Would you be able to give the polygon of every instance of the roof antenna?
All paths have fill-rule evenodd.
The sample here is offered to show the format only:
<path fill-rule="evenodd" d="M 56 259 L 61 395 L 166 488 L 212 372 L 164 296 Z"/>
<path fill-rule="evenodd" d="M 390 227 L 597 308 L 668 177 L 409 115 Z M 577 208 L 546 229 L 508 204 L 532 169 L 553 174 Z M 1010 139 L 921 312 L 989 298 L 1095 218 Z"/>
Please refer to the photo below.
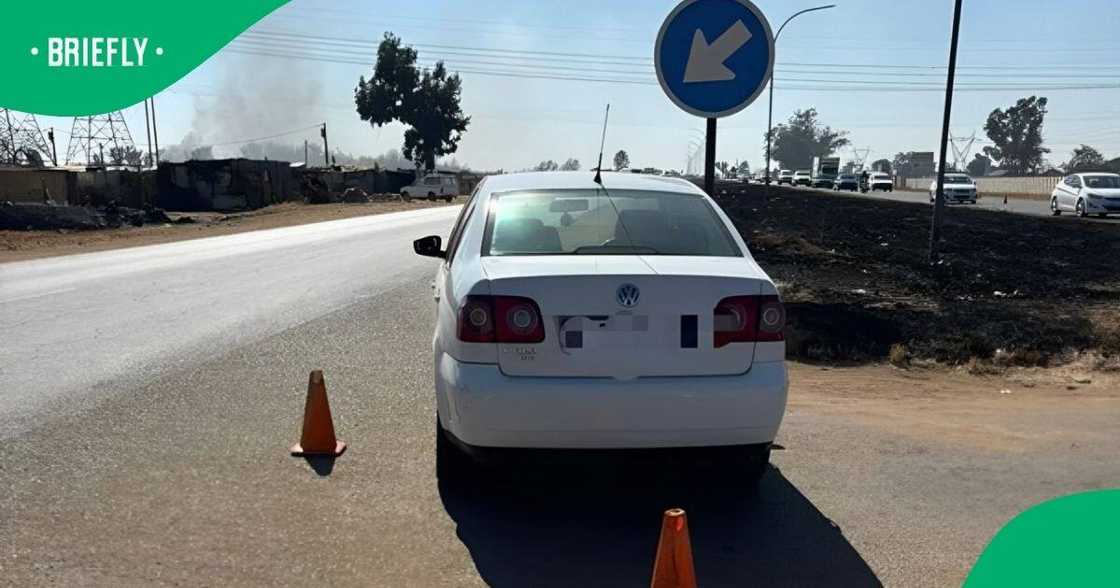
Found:
<path fill-rule="evenodd" d="M 602 186 L 603 184 L 601 174 L 603 151 L 605 144 L 605 136 L 607 128 L 607 124 L 609 119 L 610 104 L 607 103 L 602 134 L 600 151 L 598 159 L 598 164 L 596 167 L 596 173 L 593 181 Z"/>

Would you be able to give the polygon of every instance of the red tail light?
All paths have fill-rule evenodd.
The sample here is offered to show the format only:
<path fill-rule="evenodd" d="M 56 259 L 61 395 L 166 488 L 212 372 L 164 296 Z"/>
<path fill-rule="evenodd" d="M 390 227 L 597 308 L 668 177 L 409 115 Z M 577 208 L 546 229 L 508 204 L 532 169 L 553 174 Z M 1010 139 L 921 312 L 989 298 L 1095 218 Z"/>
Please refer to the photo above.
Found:
<path fill-rule="evenodd" d="M 458 327 L 458 337 L 461 341 L 487 343 L 538 343 L 544 340 L 545 336 L 543 321 L 538 305 L 532 299 L 523 297 L 478 295 L 480 296 L 468 296 L 459 314 Z"/>
<path fill-rule="evenodd" d="M 784 339 L 782 331 L 785 325 L 785 308 L 777 296 L 737 296 L 723 299 L 719 302 L 714 310 L 713 325 L 713 344 L 715 348 L 721 348 L 732 342 L 749 342 L 780 341 Z"/>

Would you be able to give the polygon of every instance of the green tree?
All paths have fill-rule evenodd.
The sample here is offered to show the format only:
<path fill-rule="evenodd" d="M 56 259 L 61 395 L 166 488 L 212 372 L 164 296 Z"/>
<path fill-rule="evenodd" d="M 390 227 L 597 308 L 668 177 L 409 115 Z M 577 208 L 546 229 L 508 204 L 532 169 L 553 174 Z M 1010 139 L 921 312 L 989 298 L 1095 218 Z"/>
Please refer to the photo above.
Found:
<path fill-rule="evenodd" d="M 536 171 L 555 171 L 559 169 L 559 165 L 555 161 L 551 160 L 546 160 L 539 163 L 534 169 Z"/>
<path fill-rule="evenodd" d="M 574 158 L 570 158 L 566 161 L 558 168 L 563 171 L 578 171 L 581 167 L 579 160 Z"/>
<path fill-rule="evenodd" d="M 619 171 L 630 166 L 630 160 L 626 150 L 619 150 L 614 156 L 613 162 L 615 171 Z"/>
<path fill-rule="evenodd" d="M 780 163 L 782 168 L 791 169 L 801 169 L 810 167 L 813 157 L 826 157 L 851 142 L 846 138 L 847 131 L 836 131 L 818 122 L 815 108 L 795 111 L 786 123 L 780 124 L 771 129 L 772 139 L 772 159 Z M 764 132 L 763 140 L 765 144 L 766 136 Z"/>
<path fill-rule="evenodd" d="M 457 74 L 449 75 L 442 61 L 436 63 L 435 68 L 422 70 L 416 65 L 417 53 L 413 48 L 402 45 L 400 38 L 387 32 L 378 48 L 377 60 L 372 77 L 368 81 L 362 75 L 355 90 L 355 105 L 360 118 L 376 128 L 397 120 L 408 127 L 405 132 L 402 156 L 429 171 L 434 170 L 437 157 L 456 152 L 459 143 L 471 120 L 461 110 L 461 80 Z"/>
<path fill-rule="evenodd" d="M 1070 160 L 1063 166 L 1066 172 L 1070 173 L 1079 171 L 1100 170 L 1106 166 L 1106 161 L 1103 155 L 1096 149 L 1088 145 L 1082 144 L 1079 148 L 1075 148 L 1072 153 Z"/>
<path fill-rule="evenodd" d="M 872 163 L 871 169 L 878 172 L 887 173 L 891 173 L 892 169 L 892 163 L 889 159 L 882 158 Z"/>
<path fill-rule="evenodd" d="M 144 153 L 132 146 L 124 147 L 112 147 L 109 151 L 109 156 L 110 162 L 114 165 L 125 165 L 139 167 L 144 161 Z"/>
<path fill-rule="evenodd" d="M 993 159 L 1000 162 L 1000 166 L 1018 174 L 1027 174 L 1035 171 L 1043 164 L 1043 155 L 1050 151 L 1042 146 L 1042 128 L 1047 108 L 1047 98 L 1032 96 L 1018 100 L 1016 104 L 1005 110 L 997 108 L 990 113 L 983 130 L 995 145 L 984 147 L 984 153 Z"/>

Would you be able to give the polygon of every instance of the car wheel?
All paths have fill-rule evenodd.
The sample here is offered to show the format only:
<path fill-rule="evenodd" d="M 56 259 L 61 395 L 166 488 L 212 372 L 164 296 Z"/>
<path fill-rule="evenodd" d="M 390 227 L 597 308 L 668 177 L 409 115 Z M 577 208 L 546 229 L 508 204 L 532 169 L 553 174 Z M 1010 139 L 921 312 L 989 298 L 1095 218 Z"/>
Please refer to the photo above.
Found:
<path fill-rule="evenodd" d="M 405 191 L 402 191 L 401 194 L 402 199 L 406 202 L 410 202 L 411 201 L 411 197 L 409 193 Z"/>
<path fill-rule="evenodd" d="M 725 465 L 726 472 L 731 481 L 738 485 L 750 488 L 758 485 L 769 466 L 769 461 L 771 450 L 769 444 L 744 448 L 741 453 Z"/>
<path fill-rule="evenodd" d="M 1107 218 L 1107 213 L 1099 213 L 1097 214 L 1098 218 L 1103 218 L 1101 219 Z"/>
<path fill-rule="evenodd" d="M 1075 210 L 1077 216 L 1083 218 L 1088 216 L 1085 206 L 1084 200 L 1078 200 L 1076 205 Z"/>
<path fill-rule="evenodd" d="M 430 201 L 434 201 L 436 200 L 436 196 L 434 192 L 429 192 L 427 196 Z"/>
<path fill-rule="evenodd" d="M 447 203 L 451 203 L 453 201 L 454 197 L 452 196 L 448 196 L 444 198 Z"/>
<path fill-rule="evenodd" d="M 1057 198 L 1052 198 L 1050 202 L 1050 208 L 1052 216 L 1061 216 L 1061 211 L 1058 206 Z"/>

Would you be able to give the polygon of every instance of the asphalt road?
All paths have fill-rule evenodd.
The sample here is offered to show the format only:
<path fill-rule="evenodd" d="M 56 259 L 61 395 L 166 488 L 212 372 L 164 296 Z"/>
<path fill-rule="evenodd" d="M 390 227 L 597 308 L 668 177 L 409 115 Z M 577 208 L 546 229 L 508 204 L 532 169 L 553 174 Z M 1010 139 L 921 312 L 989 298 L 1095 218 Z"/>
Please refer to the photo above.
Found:
<path fill-rule="evenodd" d="M 448 231 L 454 208 L 342 221 L 85 256 L 0 266 L 4 442 L 0 444 L 0 585 L 107 585 L 647 586 L 662 510 L 673 505 L 687 508 L 701 585 L 957 585 L 992 534 L 1014 514 L 1045 498 L 1120 481 L 1117 396 L 1082 390 L 1051 404 L 1031 404 L 1029 394 L 1002 396 L 982 382 L 983 400 L 946 391 L 936 375 L 897 376 L 882 367 L 835 370 L 795 365 L 791 404 L 771 469 L 757 492 L 740 491 L 704 474 L 678 468 L 656 470 L 528 468 L 501 485 L 435 478 L 434 403 L 431 386 L 432 263 L 410 253 L 412 237 Z M 323 368 L 338 432 L 350 449 L 336 462 L 305 462 L 286 453 L 297 437 L 308 373 Z"/>
<path fill-rule="evenodd" d="M 413 256 L 410 242 L 416 235 L 447 231 L 459 207 L 445 207 L 366 217 L 158 245 L 5 264 L 0 264 L 0 376 L 7 385 L 0 395 L 0 440 L 38 421 L 33 416 L 47 407 L 72 408 L 119 388 L 122 382 L 138 384 L 167 371 L 277 332 L 432 272 L 433 262 Z"/>

